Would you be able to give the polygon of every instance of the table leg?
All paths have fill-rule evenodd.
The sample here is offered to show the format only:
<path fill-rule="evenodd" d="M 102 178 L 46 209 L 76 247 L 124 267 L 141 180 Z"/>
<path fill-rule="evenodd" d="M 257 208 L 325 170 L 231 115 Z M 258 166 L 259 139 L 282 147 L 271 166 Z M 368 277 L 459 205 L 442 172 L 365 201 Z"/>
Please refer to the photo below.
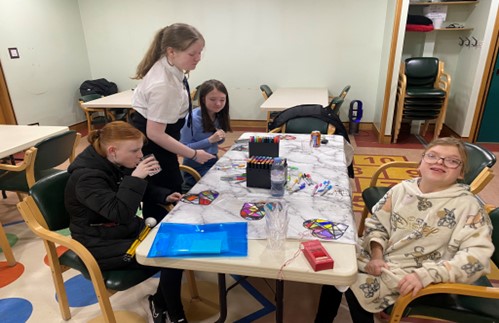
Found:
<path fill-rule="evenodd" d="M 282 323 L 283 321 L 283 314 L 284 300 L 283 302 L 284 294 L 284 281 L 282 280 L 277 279 L 276 282 L 276 323 Z"/>
<path fill-rule="evenodd" d="M 225 321 L 227 317 L 227 296 L 226 283 L 225 274 L 223 273 L 218 273 L 219 298 L 220 314 L 219 319 L 215 322 L 220 323 L 225 322 Z"/>

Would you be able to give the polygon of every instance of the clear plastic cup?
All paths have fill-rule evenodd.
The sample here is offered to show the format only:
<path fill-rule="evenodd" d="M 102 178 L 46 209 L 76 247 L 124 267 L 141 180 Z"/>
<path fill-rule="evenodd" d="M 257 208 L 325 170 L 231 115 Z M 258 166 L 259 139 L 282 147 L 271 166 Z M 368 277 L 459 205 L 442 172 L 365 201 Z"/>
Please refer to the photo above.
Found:
<path fill-rule="evenodd" d="M 158 163 L 158 167 L 153 170 L 154 171 L 149 172 L 149 176 L 153 176 L 157 174 L 162 171 L 162 168 L 161 168 Z M 142 161 L 152 156 L 155 161 L 156 159 L 154 155 L 155 154 L 149 154 L 142 157 L 141 160 Z"/>
<path fill-rule="evenodd" d="M 278 202 L 267 202 L 264 206 L 266 226 L 267 240 L 267 248 L 271 250 L 282 250 L 284 246 L 286 239 L 288 228 L 289 219 L 288 217 L 287 206 L 285 203 L 277 201 Z"/>

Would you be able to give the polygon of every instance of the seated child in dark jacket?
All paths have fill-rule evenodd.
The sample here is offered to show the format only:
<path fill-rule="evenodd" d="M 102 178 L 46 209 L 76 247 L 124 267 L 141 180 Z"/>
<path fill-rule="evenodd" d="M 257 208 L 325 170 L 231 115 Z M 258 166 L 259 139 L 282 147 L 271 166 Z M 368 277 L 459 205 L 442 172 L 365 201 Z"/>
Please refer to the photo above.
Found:
<path fill-rule="evenodd" d="M 71 174 L 65 192 L 65 205 L 70 215 L 70 229 L 72 237 L 84 245 L 96 259 L 102 270 L 146 267 L 137 263 L 134 257 L 131 261 L 124 261 L 124 255 L 145 226 L 144 219 L 135 216 L 142 200 L 148 200 L 163 204 L 178 201 L 182 195 L 165 188 L 152 186 L 144 179 L 160 166 L 152 157 L 142 160 L 142 147 L 146 138 L 141 132 L 126 122 L 119 121 L 106 124 L 102 129 L 92 131 L 88 136 L 89 146 L 79 154 L 67 170 Z M 167 313 L 173 322 L 186 322 L 180 298 L 182 271 L 177 269 L 162 269 L 157 294 L 148 297 L 155 322 L 164 322 Z"/>

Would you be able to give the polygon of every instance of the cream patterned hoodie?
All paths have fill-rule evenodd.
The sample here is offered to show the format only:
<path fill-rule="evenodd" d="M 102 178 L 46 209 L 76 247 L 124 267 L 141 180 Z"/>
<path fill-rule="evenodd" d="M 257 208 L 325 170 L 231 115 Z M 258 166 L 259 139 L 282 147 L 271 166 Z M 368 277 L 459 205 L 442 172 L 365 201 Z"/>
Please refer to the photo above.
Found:
<path fill-rule="evenodd" d="M 488 216 L 475 196 L 470 192 L 468 185 L 456 184 L 442 191 L 425 194 L 420 191 L 417 183 L 419 179 L 411 179 L 394 186 L 373 208 L 373 217 L 366 219 L 366 230 L 364 236 L 360 241 L 360 251 L 358 258 L 359 275 L 357 281 L 350 287 L 363 307 L 369 312 L 378 312 L 394 303 L 399 295 L 397 287 L 398 281 L 406 275 L 413 272 L 417 273 L 425 287 L 431 283 L 450 282 L 471 283 L 490 271 L 489 260 L 494 248 L 491 239 L 492 227 Z M 365 273 L 365 267 L 370 259 L 370 241 L 378 242 L 383 248 L 384 259 L 390 269 L 383 269 L 381 276 L 375 276 Z"/>

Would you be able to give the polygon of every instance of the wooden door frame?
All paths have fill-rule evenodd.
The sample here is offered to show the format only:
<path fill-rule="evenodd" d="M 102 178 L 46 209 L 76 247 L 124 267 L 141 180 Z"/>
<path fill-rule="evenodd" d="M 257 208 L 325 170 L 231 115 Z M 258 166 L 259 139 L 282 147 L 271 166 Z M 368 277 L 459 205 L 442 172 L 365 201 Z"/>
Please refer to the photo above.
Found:
<path fill-rule="evenodd" d="M 472 142 L 476 142 L 480 128 L 482 118 L 484 113 L 487 97 L 489 93 L 489 90 L 495 68 L 496 58 L 499 52 L 499 20 L 497 16 L 496 17 L 493 34 L 491 41 L 482 79 L 474 114 L 470 134 L 469 140 Z"/>
<path fill-rule="evenodd" d="M 17 124 L 17 122 L 7 85 L 2 66 L 0 61 L 0 124 Z"/>
<path fill-rule="evenodd" d="M 392 37 L 391 41 L 389 58 L 388 63 L 387 75 L 385 84 L 385 88 L 383 105 L 379 131 L 377 134 L 378 142 L 385 144 L 391 143 L 392 135 L 385 135 L 386 127 L 386 123 L 388 116 L 389 107 L 390 99 L 390 92 L 393 78 L 394 64 L 396 58 L 395 56 L 397 51 L 399 30 L 400 29 L 401 15 L 403 3 L 403 0 L 397 0 L 395 11 L 394 22 L 392 30 Z M 374 130 L 377 131 L 376 127 L 374 125 Z M 393 120 L 393 115 L 391 117 Z M 392 126 L 393 129 L 393 123 Z"/>

